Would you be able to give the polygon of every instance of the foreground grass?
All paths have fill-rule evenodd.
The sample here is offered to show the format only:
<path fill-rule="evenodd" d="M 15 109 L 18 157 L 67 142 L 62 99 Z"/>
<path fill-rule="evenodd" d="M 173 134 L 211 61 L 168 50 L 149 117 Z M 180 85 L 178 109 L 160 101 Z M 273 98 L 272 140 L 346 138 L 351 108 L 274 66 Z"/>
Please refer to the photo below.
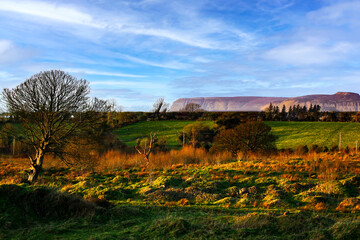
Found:
<path fill-rule="evenodd" d="M 323 216 L 312 213 L 296 213 L 289 215 L 259 211 L 250 213 L 243 211 L 236 211 L 224 209 L 203 209 L 191 207 L 117 206 L 110 209 L 104 209 L 98 208 L 96 214 L 81 218 L 74 217 L 66 220 L 54 218 L 50 220 L 39 215 L 31 216 L 26 212 L 13 221 L 29 221 L 29 226 L 15 227 L 10 220 L 0 228 L 0 238 L 5 239 L 112 239 L 357 239 L 359 232 L 359 221 L 352 219 L 342 218 L 338 216 Z"/>
<path fill-rule="evenodd" d="M 108 209 L 86 203 L 79 203 L 63 213 L 80 209 L 86 207 L 89 211 L 88 215 L 66 217 L 54 214 L 60 206 L 64 208 L 58 200 L 64 194 L 41 187 L 19 187 L 8 185 L 0 186 L 0 192 L 4 193 L 4 189 L 15 191 L 23 197 L 27 197 L 23 203 L 17 202 L 15 198 L 0 195 L 0 209 L 2 213 L 0 217 L 0 239 L 7 239 L 357 239 L 360 233 L 360 222 L 355 215 L 351 215 L 311 212 L 303 212 L 283 213 L 279 211 L 270 211 L 259 209 L 250 210 L 246 209 L 206 208 L 187 206 L 139 206 L 119 205 Z M 47 198 L 43 199 L 33 193 L 43 192 L 40 196 L 44 197 L 44 190 L 50 195 L 57 196 L 51 199 Z M 31 195 L 40 202 L 37 206 L 26 196 Z M 45 212 L 39 210 L 41 204 L 49 205 Z M 74 198 L 72 195 L 67 198 Z"/>
<path fill-rule="evenodd" d="M 179 164 L 161 168 L 154 166 L 149 170 L 140 165 L 127 168 L 111 169 L 99 169 L 95 171 L 86 171 L 82 169 L 56 168 L 47 168 L 40 177 L 37 185 L 31 186 L 19 183 L 19 170 L 12 159 L 0 159 L 2 170 L 0 174 L 0 239 L 7 239 L 357 239 L 360 233 L 360 190 L 359 163 L 357 155 L 333 154 L 315 154 L 304 156 L 280 156 L 269 158 L 251 156 L 246 159 L 219 164 Z"/>
<path fill-rule="evenodd" d="M 312 144 L 317 144 L 320 146 L 326 146 L 329 148 L 335 144 L 339 145 L 339 133 L 342 132 L 342 146 L 344 147 L 348 146 L 354 148 L 357 140 L 360 140 L 360 123 L 350 122 L 282 122 L 270 121 L 265 123 L 272 128 L 272 133 L 279 137 L 276 143 L 279 149 L 286 148 L 295 148 L 300 145 L 308 145 L 309 148 Z M 119 137 L 120 140 L 131 146 L 135 146 L 136 142 L 136 139 L 147 136 L 151 132 L 158 132 L 158 136 L 165 138 L 170 148 L 180 148 L 180 143 L 177 139 L 178 133 L 187 125 L 195 121 L 149 121 L 147 122 L 139 122 L 116 130 L 115 132 Z M 208 125 L 214 125 L 213 121 L 207 121 Z"/>

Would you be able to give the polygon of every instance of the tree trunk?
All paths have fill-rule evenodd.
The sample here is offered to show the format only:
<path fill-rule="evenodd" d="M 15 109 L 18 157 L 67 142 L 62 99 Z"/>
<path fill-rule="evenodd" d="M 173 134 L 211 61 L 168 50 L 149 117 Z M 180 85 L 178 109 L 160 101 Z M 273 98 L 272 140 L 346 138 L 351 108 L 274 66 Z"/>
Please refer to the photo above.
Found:
<path fill-rule="evenodd" d="M 34 183 L 37 179 L 42 169 L 42 166 L 44 157 L 44 153 L 43 151 L 39 151 L 31 167 L 30 173 L 28 175 L 28 181 L 30 184 Z"/>

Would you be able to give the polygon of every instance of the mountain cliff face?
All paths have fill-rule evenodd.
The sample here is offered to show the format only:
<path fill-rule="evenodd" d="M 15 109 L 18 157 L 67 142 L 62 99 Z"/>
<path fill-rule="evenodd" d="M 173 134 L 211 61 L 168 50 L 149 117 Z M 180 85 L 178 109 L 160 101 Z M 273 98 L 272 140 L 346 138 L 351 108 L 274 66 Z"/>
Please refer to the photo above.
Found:
<path fill-rule="evenodd" d="M 322 111 L 360 111 L 360 95 L 356 93 L 346 92 L 339 92 L 332 95 L 310 95 L 291 98 L 271 97 L 212 97 L 190 98 L 181 98 L 175 101 L 171 107 L 170 111 L 179 111 L 189 103 L 195 103 L 200 105 L 203 110 L 210 111 L 259 111 L 263 110 L 271 103 L 281 108 L 284 104 L 288 110 L 289 106 L 298 105 L 310 107 L 310 105 L 320 105 Z"/>
<path fill-rule="evenodd" d="M 283 102 L 274 104 L 280 107 L 283 105 L 285 105 L 287 109 L 291 106 L 299 104 L 300 105 L 310 107 L 311 104 L 315 105 L 320 105 L 322 111 L 344 111 L 342 112 L 351 111 L 360 111 L 360 95 L 356 93 L 346 92 L 339 92 L 332 95 L 310 95 L 292 98 L 287 99 Z"/>
<path fill-rule="evenodd" d="M 280 102 L 287 99 L 286 98 L 276 97 L 204 97 L 200 98 L 181 98 L 175 101 L 171 107 L 170 111 L 179 111 L 183 108 L 189 103 L 195 103 L 200 105 L 203 110 L 210 111 L 259 111 L 263 106 L 267 105 L 271 102 Z"/>

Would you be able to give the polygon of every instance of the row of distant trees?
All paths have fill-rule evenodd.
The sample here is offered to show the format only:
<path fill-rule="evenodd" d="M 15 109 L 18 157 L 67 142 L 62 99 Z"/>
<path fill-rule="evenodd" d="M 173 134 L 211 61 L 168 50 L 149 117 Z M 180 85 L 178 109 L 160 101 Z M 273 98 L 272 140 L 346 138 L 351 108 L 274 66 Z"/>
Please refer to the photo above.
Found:
<path fill-rule="evenodd" d="M 308 109 L 306 105 L 303 106 L 299 105 L 300 104 L 291 106 L 287 109 L 285 105 L 282 106 L 281 111 L 279 107 L 280 106 L 273 105 L 271 102 L 270 104 L 265 110 L 265 119 L 263 120 L 278 121 L 318 121 L 320 117 L 320 113 L 321 108 L 320 105 L 312 105 L 312 103 Z"/>
<path fill-rule="evenodd" d="M 288 108 L 284 105 L 283 105 L 280 110 L 279 106 L 273 105 L 272 103 L 265 109 L 265 111 L 260 113 L 260 119 L 268 121 L 314 121 L 337 122 L 360 122 L 360 112 L 348 112 L 326 111 L 321 111 L 320 105 L 312 104 L 308 107 L 305 105 L 293 105 Z"/>

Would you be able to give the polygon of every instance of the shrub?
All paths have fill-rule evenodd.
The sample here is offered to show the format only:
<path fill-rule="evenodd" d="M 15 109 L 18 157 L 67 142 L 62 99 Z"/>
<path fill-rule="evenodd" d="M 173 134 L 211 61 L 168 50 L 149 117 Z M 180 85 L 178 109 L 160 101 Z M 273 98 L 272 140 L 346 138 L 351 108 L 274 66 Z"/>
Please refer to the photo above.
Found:
<path fill-rule="evenodd" d="M 214 146 L 215 150 L 223 150 L 230 151 L 234 157 L 240 152 L 248 153 L 249 152 L 270 152 L 276 150 L 275 141 L 277 137 L 271 134 L 271 128 L 263 122 L 258 121 L 256 122 L 254 121 L 241 124 L 236 127 L 232 129 L 225 129 L 221 130 L 219 134 L 215 136 Z"/>
<path fill-rule="evenodd" d="M 179 132 L 178 139 L 180 142 L 184 142 L 183 141 L 187 144 L 192 144 L 193 147 L 202 147 L 208 149 L 211 147 L 213 139 L 215 135 L 215 134 L 214 130 L 209 127 L 208 125 L 203 122 L 195 122 L 195 123 L 187 125 L 183 128 L 183 131 Z"/>

